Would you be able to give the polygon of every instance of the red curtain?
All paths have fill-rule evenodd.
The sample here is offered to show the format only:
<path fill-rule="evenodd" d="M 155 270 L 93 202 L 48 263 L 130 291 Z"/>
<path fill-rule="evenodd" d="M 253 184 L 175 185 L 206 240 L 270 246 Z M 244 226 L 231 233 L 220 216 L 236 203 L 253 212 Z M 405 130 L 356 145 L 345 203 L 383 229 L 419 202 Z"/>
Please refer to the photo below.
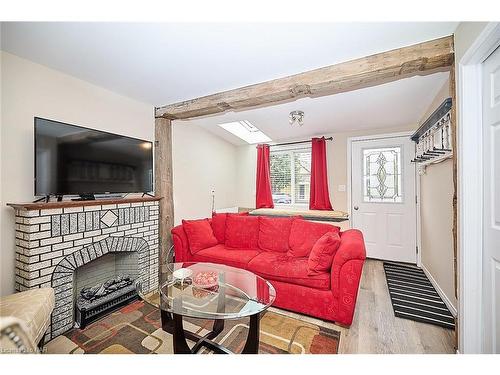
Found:
<path fill-rule="evenodd" d="M 265 144 L 259 144 L 257 147 L 257 164 L 256 187 L 256 208 L 274 208 L 272 197 L 271 189 L 270 168 L 270 149 L 269 145 Z"/>
<path fill-rule="evenodd" d="M 324 137 L 320 138 L 312 138 L 311 169 L 310 196 L 309 208 L 312 210 L 332 210 L 332 207 L 329 196 L 327 167 L 326 154 L 326 141 Z"/>

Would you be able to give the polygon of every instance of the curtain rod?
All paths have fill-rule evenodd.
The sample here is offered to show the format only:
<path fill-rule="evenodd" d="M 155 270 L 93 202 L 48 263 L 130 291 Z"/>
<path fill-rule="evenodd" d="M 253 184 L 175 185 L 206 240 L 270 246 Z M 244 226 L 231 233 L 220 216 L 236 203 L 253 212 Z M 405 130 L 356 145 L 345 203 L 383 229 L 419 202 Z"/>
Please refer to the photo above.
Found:
<path fill-rule="evenodd" d="M 281 146 L 292 145 L 297 144 L 308 143 L 312 141 L 313 140 L 305 140 L 303 141 L 298 141 L 292 142 L 282 143 L 271 145 L 270 146 L 270 147 Z M 330 141 L 334 140 L 333 139 L 333 137 L 327 137 L 329 138 L 325 138 L 325 140 Z"/>

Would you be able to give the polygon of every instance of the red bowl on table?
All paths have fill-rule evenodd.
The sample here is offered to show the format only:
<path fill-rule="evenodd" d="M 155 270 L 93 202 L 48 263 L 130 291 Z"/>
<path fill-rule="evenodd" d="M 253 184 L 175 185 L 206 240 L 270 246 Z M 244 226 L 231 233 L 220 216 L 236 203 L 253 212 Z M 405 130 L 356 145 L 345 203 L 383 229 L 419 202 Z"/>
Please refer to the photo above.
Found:
<path fill-rule="evenodd" d="M 218 282 L 218 271 L 201 271 L 196 273 L 192 279 L 192 286 L 198 290 L 193 289 L 193 294 L 198 297 L 203 297 L 209 294 L 208 292 L 217 292 L 219 287 Z"/>

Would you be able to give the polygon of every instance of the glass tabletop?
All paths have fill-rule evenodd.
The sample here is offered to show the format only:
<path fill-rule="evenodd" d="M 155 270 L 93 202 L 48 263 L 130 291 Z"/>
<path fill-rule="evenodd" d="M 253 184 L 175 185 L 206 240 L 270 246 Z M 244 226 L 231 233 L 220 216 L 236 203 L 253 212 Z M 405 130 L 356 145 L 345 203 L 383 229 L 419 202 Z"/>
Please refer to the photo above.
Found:
<path fill-rule="evenodd" d="M 220 264 L 193 262 L 185 262 L 181 263 L 169 263 L 161 267 L 159 289 L 147 290 L 145 285 L 140 280 L 136 282 L 136 288 L 139 295 L 146 302 L 165 311 L 189 317 L 208 319 L 234 319 L 252 315 L 263 311 L 273 303 L 276 295 L 274 287 L 266 280 L 248 271 Z"/>

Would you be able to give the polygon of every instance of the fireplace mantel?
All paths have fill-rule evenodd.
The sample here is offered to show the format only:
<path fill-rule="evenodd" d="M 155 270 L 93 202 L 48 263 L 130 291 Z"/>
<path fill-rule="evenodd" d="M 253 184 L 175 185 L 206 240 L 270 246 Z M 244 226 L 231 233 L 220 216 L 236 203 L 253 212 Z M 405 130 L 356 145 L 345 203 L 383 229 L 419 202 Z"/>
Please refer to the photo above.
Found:
<path fill-rule="evenodd" d="M 131 197 L 129 198 L 107 199 L 86 200 L 78 201 L 67 200 L 48 202 L 26 203 L 7 203 L 7 205 L 17 210 L 40 210 L 62 208 L 80 207 L 89 206 L 106 205 L 115 204 L 130 203 L 147 202 L 158 201 L 162 199 L 162 197 Z"/>

